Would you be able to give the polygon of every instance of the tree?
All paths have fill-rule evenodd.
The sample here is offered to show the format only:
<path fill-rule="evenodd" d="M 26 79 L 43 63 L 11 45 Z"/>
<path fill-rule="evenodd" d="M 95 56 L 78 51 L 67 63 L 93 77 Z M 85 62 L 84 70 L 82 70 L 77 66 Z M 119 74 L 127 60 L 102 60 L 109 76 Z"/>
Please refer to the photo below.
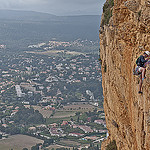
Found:
<path fill-rule="evenodd" d="M 80 112 L 77 112 L 75 113 L 77 117 L 78 116 L 80 115 Z"/>
<path fill-rule="evenodd" d="M 97 112 L 97 108 L 95 108 L 94 111 L 95 114 Z"/>
<path fill-rule="evenodd" d="M 32 145 L 31 150 L 39 150 L 39 146 L 37 145 L 33 146 Z"/>
<path fill-rule="evenodd" d="M 77 122 L 79 122 L 80 118 L 78 115 Z"/>
<path fill-rule="evenodd" d="M 29 150 L 27 148 L 23 148 L 22 150 Z"/>
<path fill-rule="evenodd" d="M 99 145 L 97 143 L 97 150 L 99 150 Z"/>
<path fill-rule="evenodd" d="M 31 123 L 35 124 L 39 124 L 44 122 L 44 118 L 43 118 L 42 114 L 39 113 L 39 111 L 34 111 L 34 110 L 31 106 L 30 110 L 29 108 L 21 107 L 18 112 L 14 115 L 12 119 L 17 123 L 31 124 Z"/>
<path fill-rule="evenodd" d="M 117 148 L 116 141 L 114 140 L 108 144 L 106 148 L 106 150 L 117 150 Z"/>

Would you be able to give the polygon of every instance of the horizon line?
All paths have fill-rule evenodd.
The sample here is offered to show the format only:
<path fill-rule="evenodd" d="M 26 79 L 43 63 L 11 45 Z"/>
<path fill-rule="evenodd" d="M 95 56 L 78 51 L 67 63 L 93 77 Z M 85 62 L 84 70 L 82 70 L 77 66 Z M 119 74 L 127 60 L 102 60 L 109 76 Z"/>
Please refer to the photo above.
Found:
<path fill-rule="evenodd" d="M 101 16 L 101 14 L 76 14 L 72 15 L 74 14 L 70 15 L 56 15 L 51 13 L 38 11 L 30 10 L 26 10 L 12 9 L 4 9 L 0 8 L 0 12 L 1 10 L 8 11 L 16 11 L 27 12 L 31 12 L 40 13 L 44 14 L 51 15 L 58 17 L 65 17 L 78 16 Z"/>

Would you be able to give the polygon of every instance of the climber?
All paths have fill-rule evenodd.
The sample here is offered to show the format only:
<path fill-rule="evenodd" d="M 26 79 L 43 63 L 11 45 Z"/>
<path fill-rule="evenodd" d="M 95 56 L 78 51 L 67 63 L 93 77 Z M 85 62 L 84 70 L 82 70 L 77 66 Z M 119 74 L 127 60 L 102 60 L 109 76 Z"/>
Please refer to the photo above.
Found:
<path fill-rule="evenodd" d="M 135 73 L 136 75 L 140 75 L 139 90 L 139 92 L 137 93 L 142 94 L 142 90 L 141 92 L 143 80 L 147 77 L 145 77 L 146 70 L 147 62 L 149 62 L 150 56 L 150 52 L 149 51 L 145 51 L 144 54 L 139 57 L 136 61 L 137 67 L 135 69 Z"/>

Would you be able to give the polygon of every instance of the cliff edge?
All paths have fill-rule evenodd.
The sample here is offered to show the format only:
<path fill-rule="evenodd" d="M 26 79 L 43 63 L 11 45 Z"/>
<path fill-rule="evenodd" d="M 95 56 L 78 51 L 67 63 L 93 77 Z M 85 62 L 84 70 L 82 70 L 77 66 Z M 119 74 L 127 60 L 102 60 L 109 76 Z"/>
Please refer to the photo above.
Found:
<path fill-rule="evenodd" d="M 128 0 L 130 1 L 122 0 L 107 0 L 104 6 L 103 10 L 103 14 L 101 22 L 100 33 L 100 53 L 102 64 L 102 69 L 104 102 L 104 107 L 107 126 L 108 131 L 109 135 L 107 139 L 103 142 L 102 146 L 102 150 L 105 150 L 107 146 L 111 141 L 116 140 L 117 150 L 150 150 L 150 66 L 147 67 L 146 78 L 143 83 L 143 94 L 141 95 L 138 94 L 138 86 L 139 78 L 132 73 L 136 60 L 143 52 L 147 50 L 150 51 L 150 0 Z"/>

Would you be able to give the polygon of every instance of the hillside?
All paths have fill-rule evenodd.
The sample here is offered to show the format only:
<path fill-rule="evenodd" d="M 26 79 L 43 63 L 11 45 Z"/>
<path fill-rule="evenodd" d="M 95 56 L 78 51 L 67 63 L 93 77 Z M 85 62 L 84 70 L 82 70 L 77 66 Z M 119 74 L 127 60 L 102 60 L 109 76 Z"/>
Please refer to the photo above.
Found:
<path fill-rule="evenodd" d="M 51 14 L 38 12 L 30 11 L 26 11 L 10 10 L 0 10 L 0 19 L 3 19 L 7 20 L 5 19 L 12 20 L 19 20 L 30 21 L 28 20 L 33 21 L 40 21 L 49 20 L 53 20 L 57 18 L 56 16 Z"/>
<path fill-rule="evenodd" d="M 117 149 L 120 150 L 150 150 L 150 66 L 147 68 L 146 77 L 143 84 L 143 95 L 138 95 L 138 86 L 139 78 L 133 75 L 132 71 L 136 60 L 144 51 L 149 50 L 150 44 L 150 6 L 149 1 L 145 0 L 128 1 L 124 0 L 107 0 L 104 6 L 104 11 L 102 18 L 100 32 L 100 53 L 102 61 L 103 90 L 104 98 L 104 107 L 107 127 L 109 135 L 107 139 L 103 142 L 102 146 L 102 150 L 105 150 L 108 144 L 112 141 L 116 141 Z"/>
<path fill-rule="evenodd" d="M 61 16 L 61 17 L 49 14 L 36 12 L 20 11 L 0 10 L 0 20 L 1 18 L 0 27 L 0 39 L 1 43 L 0 44 L 4 44 L 7 45 L 7 48 L 15 49 L 17 50 L 26 49 L 28 45 L 33 44 L 40 42 L 45 42 L 51 40 L 55 37 L 56 40 L 69 41 L 75 40 L 79 38 L 82 39 L 87 39 L 95 41 L 98 40 L 98 32 L 100 21 L 100 16 Z"/>

